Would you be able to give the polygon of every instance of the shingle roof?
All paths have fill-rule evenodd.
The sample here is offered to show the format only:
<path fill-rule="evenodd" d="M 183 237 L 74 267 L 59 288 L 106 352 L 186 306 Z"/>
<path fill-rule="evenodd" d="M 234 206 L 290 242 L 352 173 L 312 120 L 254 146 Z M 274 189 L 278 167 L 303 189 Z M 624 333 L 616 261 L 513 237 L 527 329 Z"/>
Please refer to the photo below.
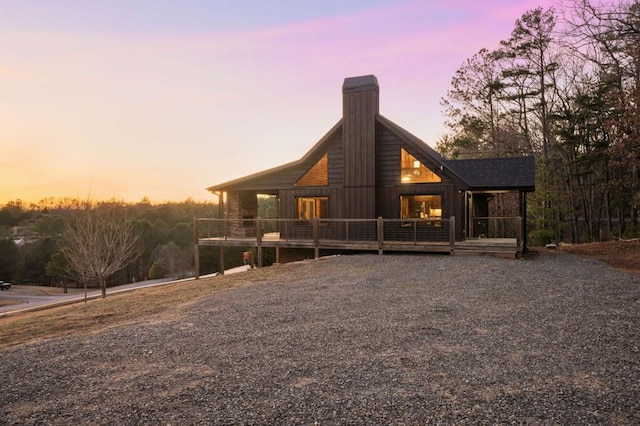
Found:
<path fill-rule="evenodd" d="M 486 158 L 480 159 L 445 160 L 445 165 L 453 171 L 469 185 L 471 189 L 481 190 L 502 189 L 519 189 L 529 191 L 535 190 L 535 160 L 533 156 L 525 157 Z"/>

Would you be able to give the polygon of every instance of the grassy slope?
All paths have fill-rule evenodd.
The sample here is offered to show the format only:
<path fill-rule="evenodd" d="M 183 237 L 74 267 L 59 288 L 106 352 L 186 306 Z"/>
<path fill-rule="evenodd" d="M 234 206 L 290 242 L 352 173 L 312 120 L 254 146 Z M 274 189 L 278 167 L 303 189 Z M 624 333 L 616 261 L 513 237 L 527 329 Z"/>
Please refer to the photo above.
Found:
<path fill-rule="evenodd" d="M 200 298 L 228 288 L 262 280 L 265 276 L 275 273 L 276 267 L 250 271 L 246 273 L 188 281 L 143 289 L 92 301 L 0 318 L 0 348 L 67 335 L 98 332 L 107 328 L 140 321 L 149 320 L 155 315 L 161 313 L 165 316 L 179 316 L 183 309 Z"/>

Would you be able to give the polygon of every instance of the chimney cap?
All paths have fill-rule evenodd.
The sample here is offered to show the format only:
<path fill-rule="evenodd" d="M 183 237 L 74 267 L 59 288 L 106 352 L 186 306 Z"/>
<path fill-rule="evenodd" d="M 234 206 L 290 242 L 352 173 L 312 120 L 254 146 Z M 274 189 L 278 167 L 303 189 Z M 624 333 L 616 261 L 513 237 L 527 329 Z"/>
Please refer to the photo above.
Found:
<path fill-rule="evenodd" d="M 350 92 L 356 92 L 360 91 L 373 90 L 378 91 L 379 87 L 377 79 L 374 75 L 364 75 L 366 76 L 361 76 L 345 78 L 342 89 L 343 93 Z"/>

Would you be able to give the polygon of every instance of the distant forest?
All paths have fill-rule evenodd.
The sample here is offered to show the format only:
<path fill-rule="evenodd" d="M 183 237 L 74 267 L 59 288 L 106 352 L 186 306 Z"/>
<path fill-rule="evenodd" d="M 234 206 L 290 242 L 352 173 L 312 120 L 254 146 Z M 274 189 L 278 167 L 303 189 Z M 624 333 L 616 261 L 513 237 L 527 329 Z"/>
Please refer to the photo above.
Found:
<path fill-rule="evenodd" d="M 109 281 L 110 286 L 148 279 L 169 278 L 179 278 L 194 275 L 194 217 L 216 218 L 218 214 L 217 203 L 188 201 L 153 204 L 145 199 L 137 203 L 128 203 L 113 200 L 93 203 L 72 199 L 50 199 L 28 204 L 18 200 L 10 202 L 0 208 L 0 280 L 21 284 L 83 287 L 70 277 L 69 268 L 61 251 L 65 227 L 71 217 L 87 209 L 108 211 L 133 223 L 142 236 L 143 251 L 139 259 L 111 277 Z M 219 271 L 219 261 L 218 248 L 203 246 L 200 250 L 200 271 L 202 275 Z M 243 264 L 242 253 L 246 248 L 235 247 L 225 249 L 225 267 L 230 268 Z M 259 213 L 264 217 L 272 215 L 275 208 L 275 199 L 265 198 L 259 201 Z M 266 253 L 265 264 L 269 264 L 273 261 L 271 253 Z"/>
<path fill-rule="evenodd" d="M 448 158 L 464 158 L 516 156 L 533 154 L 537 157 L 536 192 L 529 199 L 528 222 L 531 230 L 530 241 L 557 241 L 586 242 L 612 238 L 639 237 L 638 217 L 640 201 L 640 1 L 607 2 L 594 0 L 563 1 L 561 7 L 544 10 L 540 8 L 526 12 L 516 23 L 512 32 L 496 49 L 483 49 L 465 61 L 452 78 L 451 88 L 442 101 L 450 133 L 438 142 L 437 149 Z"/>

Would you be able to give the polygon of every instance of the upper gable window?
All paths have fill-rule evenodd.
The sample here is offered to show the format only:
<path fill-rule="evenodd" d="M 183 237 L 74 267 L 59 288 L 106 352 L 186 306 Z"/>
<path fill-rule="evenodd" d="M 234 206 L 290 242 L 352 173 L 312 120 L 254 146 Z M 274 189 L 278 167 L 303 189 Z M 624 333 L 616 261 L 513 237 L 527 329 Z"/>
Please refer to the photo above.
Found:
<path fill-rule="evenodd" d="M 295 184 L 295 186 L 328 186 L 328 157 L 326 153 L 322 158 L 303 175 Z"/>
<path fill-rule="evenodd" d="M 423 164 L 403 148 L 401 148 L 401 183 L 438 183 L 442 181 L 441 178 Z"/>

